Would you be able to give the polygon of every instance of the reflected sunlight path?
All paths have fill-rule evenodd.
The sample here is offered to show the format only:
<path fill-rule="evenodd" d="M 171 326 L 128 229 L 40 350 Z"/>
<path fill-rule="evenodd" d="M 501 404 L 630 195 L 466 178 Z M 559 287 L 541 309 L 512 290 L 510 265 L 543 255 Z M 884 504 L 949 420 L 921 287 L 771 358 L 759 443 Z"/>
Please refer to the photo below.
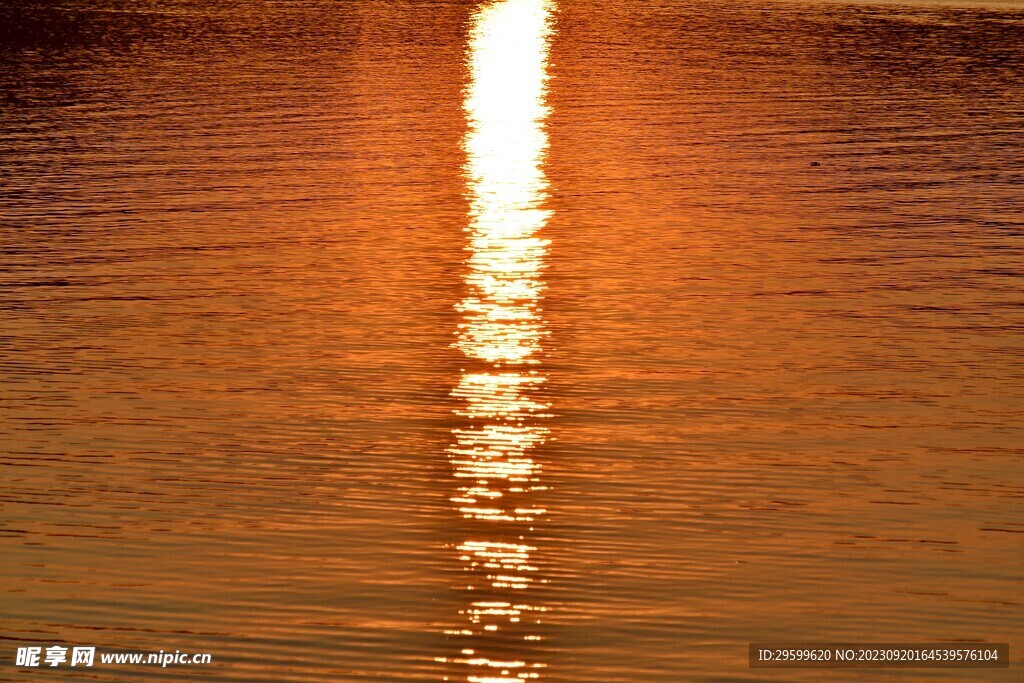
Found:
<path fill-rule="evenodd" d="M 484 5 L 474 14 L 467 57 L 472 76 L 464 102 L 468 124 L 465 170 L 470 196 L 467 294 L 457 308 L 462 315 L 456 346 L 468 359 L 452 395 L 460 401 L 455 412 L 463 426 L 453 430 L 453 442 L 448 450 L 458 488 L 450 499 L 463 520 L 467 534 L 457 549 L 467 580 L 462 584 L 461 625 L 446 632 L 457 645 L 458 655 L 437 659 L 451 665 L 451 677 L 475 683 L 504 683 L 538 679 L 543 668 L 530 641 L 542 640 L 537 628 L 546 609 L 532 597 L 531 589 L 546 581 L 532 558 L 536 548 L 530 539 L 545 511 L 533 499 L 544 488 L 534 450 L 547 439 L 548 406 L 539 395 L 545 379 L 540 358 L 545 329 L 540 306 L 545 285 L 541 277 L 548 243 L 536 235 L 550 215 L 543 207 L 548 186 L 542 167 L 548 145 L 545 131 L 547 64 L 553 2 L 549 0 L 504 0 Z"/>

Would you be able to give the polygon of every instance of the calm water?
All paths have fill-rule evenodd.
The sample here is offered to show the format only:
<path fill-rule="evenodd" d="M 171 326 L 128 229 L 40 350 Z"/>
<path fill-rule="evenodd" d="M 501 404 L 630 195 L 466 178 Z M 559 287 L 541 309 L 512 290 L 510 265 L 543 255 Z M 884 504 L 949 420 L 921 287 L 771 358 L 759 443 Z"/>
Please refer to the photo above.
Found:
<path fill-rule="evenodd" d="M 0 681 L 77 677 L 96 680 L 594 682 L 713 681 L 1018 680 L 1024 656 L 1024 347 L 1024 230 L 1024 5 L 1011 2 L 876 4 L 670 0 L 371 0 L 220 3 L 208 0 L 10 0 L 0 3 L 0 443 L 3 455 L 3 659 L 24 643 L 213 653 L 212 667 L 0 670 Z M 750 671 L 745 646 L 755 641 L 1010 641 L 1015 671 Z"/>

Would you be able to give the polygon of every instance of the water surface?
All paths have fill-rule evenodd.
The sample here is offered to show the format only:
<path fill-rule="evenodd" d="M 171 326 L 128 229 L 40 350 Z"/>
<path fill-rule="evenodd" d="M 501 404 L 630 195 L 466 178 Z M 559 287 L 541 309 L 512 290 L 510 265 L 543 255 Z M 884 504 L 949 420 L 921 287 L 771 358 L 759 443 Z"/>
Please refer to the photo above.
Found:
<path fill-rule="evenodd" d="M 155 670 L 113 667 L 61 673 L 98 680 L 337 681 L 494 681 L 1015 680 L 1020 671 L 774 672 L 746 668 L 746 643 L 758 640 L 1009 641 L 1016 668 L 1022 651 L 1022 277 L 1024 12 L 1018 3 L 632 2 L 585 0 L 266 2 L 2 2 L 0 6 L 0 437 L 4 462 L 2 621 L 8 658 L 22 642 L 213 653 L 213 667 Z M 53 677 L 54 671 L 4 669 L 2 681 Z"/>

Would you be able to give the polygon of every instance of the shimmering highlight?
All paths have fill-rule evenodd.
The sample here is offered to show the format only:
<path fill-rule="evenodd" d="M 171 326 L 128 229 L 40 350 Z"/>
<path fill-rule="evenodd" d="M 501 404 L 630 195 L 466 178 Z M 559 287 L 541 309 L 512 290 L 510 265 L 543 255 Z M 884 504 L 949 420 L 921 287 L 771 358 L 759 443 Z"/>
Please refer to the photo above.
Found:
<path fill-rule="evenodd" d="M 464 103 L 468 124 L 465 171 L 470 195 L 467 293 L 457 308 L 462 315 L 456 346 L 475 367 L 464 370 L 452 395 L 461 401 L 454 413 L 468 424 L 455 429 L 449 452 L 457 487 L 451 503 L 477 534 L 458 545 L 459 559 L 466 572 L 467 607 L 461 611 L 464 625 L 447 633 L 473 641 L 473 647 L 459 646 L 465 657 L 439 658 L 461 668 L 470 683 L 504 683 L 536 679 L 544 665 L 528 655 L 509 657 L 510 642 L 536 641 L 541 637 L 531 629 L 544 608 L 523 597 L 542 577 L 530 556 L 537 548 L 526 539 L 546 510 L 530 499 L 545 488 L 541 483 L 541 464 L 533 453 L 547 438 L 548 404 L 537 396 L 546 378 L 541 367 L 542 342 L 546 333 L 540 306 L 545 285 L 541 276 L 549 242 L 537 235 L 550 215 L 542 206 L 548 191 L 542 167 L 548 143 L 545 131 L 547 60 L 552 4 L 544 0 L 507 0 L 483 6 L 473 17 L 468 60 L 472 77 Z"/>

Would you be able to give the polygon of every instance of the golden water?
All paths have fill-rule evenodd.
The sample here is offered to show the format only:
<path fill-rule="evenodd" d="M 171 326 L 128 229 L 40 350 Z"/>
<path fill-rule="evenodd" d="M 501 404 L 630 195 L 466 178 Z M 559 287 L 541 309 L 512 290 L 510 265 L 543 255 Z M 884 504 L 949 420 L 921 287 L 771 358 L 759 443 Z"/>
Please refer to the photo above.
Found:
<path fill-rule="evenodd" d="M 7 658 L 23 643 L 213 653 L 212 667 L 63 669 L 61 676 L 100 680 L 573 682 L 866 680 L 856 672 L 747 669 L 748 641 L 1010 641 L 1015 670 L 902 670 L 899 680 L 1016 681 L 1022 650 L 1022 280 L 1024 8 L 1014 2 L 726 2 L 583 0 L 268 2 L 27 0 L 0 4 L 0 438 L 4 466 L 0 626 Z M 0 680 L 41 680 L 55 673 L 3 668 Z"/>

